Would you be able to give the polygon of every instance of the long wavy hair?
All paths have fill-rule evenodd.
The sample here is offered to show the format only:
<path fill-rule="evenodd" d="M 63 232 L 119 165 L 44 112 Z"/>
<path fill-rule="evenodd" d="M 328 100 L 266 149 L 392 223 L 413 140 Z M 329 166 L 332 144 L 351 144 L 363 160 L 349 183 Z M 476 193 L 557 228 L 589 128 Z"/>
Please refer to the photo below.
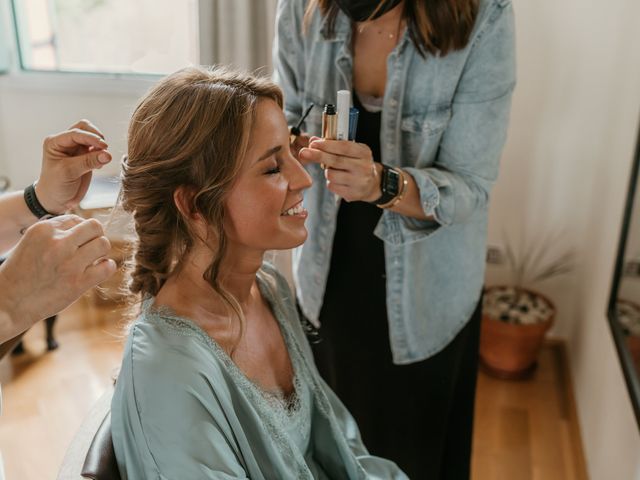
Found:
<path fill-rule="evenodd" d="M 476 19 L 478 11 L 478 0 L 404 0 L 402 17 L 406 22 L 410 37 L 420 55 L 424 57 L 428 54 L 444 56 L 451 52 L 462 49 L 468 44 Z M 332 0 L 310 0 L 305 11 L 304 25 L 308 27 L 311 17 L 317 8 L 326 19 L 329 27 L 329 33 L 333 35 L 335 28 L 335 21 L 340 7 Z M 389 0 L 381 0 L 375 11 L 382 8 Z"/>
<path fill-rule="evenodd" d="M 203 276 L 240 321 L 240 337 L 244 329 L 244 317 L 238 301 L 222 286 L 219 277 L 221 263 L 225 255 L 227 240 L 224 229 L 225 201 L 236 179 L 246 152 L 259 98 L 273 99 L 281 108 L 283 104 L 282 90 L 269 80 L 218 67 L 210 69 L 189 67 L 165 77 L 142 98 L 132 116 L 128 132 L 128 155 L 122 163 L 120 202 L 123 209 L 132 214 L 136 235 L 132 258 L 129 262 L 128 294 L 143 299 L 157 294 L 169 276 L 179 269 L 181 262 L 199 239 L 211 249 L 212 259 Z M 190 200 L 190 211 L 201 215 L 208 224 L 209 234 L 205 240 L 197 236 L 189 218 L 181 213 L 174 202 L 174 192 L 181 187 L 187 187 L 193 194 Z"/>

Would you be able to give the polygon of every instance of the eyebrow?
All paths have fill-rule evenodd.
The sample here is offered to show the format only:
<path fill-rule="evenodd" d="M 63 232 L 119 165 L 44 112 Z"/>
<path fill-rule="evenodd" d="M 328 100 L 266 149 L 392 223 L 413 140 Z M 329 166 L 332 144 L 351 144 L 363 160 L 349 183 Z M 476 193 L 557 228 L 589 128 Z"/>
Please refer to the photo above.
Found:
<path fill-rule="evenodd" d="M 277 146 L 270 149 L 264 154 L 255 162 L 256 164 L 270 157 L 281 150 L 283 146 Z"/>

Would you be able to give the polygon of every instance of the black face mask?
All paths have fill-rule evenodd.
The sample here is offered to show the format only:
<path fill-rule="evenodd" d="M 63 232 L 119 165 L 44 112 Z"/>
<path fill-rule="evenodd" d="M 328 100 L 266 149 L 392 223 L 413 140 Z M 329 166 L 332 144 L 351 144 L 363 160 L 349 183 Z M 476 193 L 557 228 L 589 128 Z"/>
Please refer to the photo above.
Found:
<path fill-rule="evenodd" d="M 361 22 L 369 19 L 380 3 L 380 0 L 334 0 L 335 2 L 344 13 L 354 21 Z M 402 0 L 385 0 L 379 10 L 371 19 L 375 19 L 381 16 L 399 4 Z"/>

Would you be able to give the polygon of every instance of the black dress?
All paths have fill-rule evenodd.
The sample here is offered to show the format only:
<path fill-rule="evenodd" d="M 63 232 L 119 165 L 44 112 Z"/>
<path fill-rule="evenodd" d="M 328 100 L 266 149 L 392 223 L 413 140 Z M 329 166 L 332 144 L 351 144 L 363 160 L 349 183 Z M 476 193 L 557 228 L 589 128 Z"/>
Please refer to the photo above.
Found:
<path fill-rule="evenodd" d="M 338 215 L 330 268 L 320 319 L 319 342 L 312 343 L 315 359 L 321 374 L 354 416 L 358 424 L 365 444 L 372 454 L 394 460 L 412 479 L 469 478 L 473 408 L 476 378 L 480 312 L 479 308 L 470 322 L 443 351 L 424 361 L 402 366 L 394 365 L 391 354 L 386 306 L 385 265 L 384 244 L 373 232 L 383 211 L 370 203 L 342 201 Z M 356 140 L 371 147 L 375 161 L 380 161 L 380 131 L 381 113 L 366 112 L 354 94 L 354 104 L 360 111 Z"/>

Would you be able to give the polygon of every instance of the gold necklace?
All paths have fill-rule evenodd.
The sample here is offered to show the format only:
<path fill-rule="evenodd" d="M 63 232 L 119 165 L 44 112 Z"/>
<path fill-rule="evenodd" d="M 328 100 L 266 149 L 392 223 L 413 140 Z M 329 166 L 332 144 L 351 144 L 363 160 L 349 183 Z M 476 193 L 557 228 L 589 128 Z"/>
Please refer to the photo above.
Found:
<path fill-rule="evenodd" d="M 394 32 L 385 31 L 385 29 L 381 28 L 377 28 L 376 33 L 380 35 L 386 34 L 387 38 L 391 39 L 395 38 L 399 35 L 403 21 L 400 19 L 396 28 Z M 358 25 L 357 29 L 359 34 L 363 33 L 371 23 L 369 22 L 363 22 L 362 24 Z"/>

